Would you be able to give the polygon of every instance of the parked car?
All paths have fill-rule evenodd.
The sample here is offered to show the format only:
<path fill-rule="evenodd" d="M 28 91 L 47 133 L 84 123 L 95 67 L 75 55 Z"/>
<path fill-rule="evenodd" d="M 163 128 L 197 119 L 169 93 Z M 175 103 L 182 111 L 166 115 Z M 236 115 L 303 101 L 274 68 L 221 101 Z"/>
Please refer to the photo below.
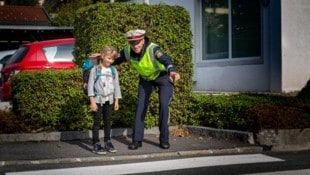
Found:
<path fill-rule="evenodd" d="M 7 61 L 8 57 L 11 57 L 8 55 L 12 55 L 16 50 L 3 50 L 5 51 L 0 51 L 0 72 L 3 67 L 4 67 L 3 64 L 4 63 Z M 1 79 L 1 74 L 0 77 Z"/>
<path fill-rule="evenodd" d="M 2 68 L 3 68 L 9 59 L 12 55 L 13 54 L 8 54 L 10 55 L 7 55 L 0 59 L 0 72 L 1 72 Z M 1 81 L 0 82 L 0 88 L 2 85 L 2 81 Z M 0 80 L 1 80 L 1 74 L 1 73 L 0 74 Z"/>
<path fill-rule="evenodd" d="M 2 87 L 0 88 L 2 101 L 6 101 L 10 100 L 11 77 L 22 71 L 27 70 L 38 70 L 51 69 L 55 70 L 64 69 L 73 69 L 75 66 L 73 53 L 74 49 L 75 39 L 73 38 L 67 38 L 63 39 L 48 40 L 35 42 L 34 42 L 21 45 L 17 51 L 12 55 L 6 63 L 5 67 L 1 71 L 1 75 Z"/>
<path fill-rule="evenodd" d="M 0 51 L 0 62 L 2 58 L 7 55 L 12 54 L 17 50 L 15 49 L 11 49 L 13 50 L 4 50 Z"/>

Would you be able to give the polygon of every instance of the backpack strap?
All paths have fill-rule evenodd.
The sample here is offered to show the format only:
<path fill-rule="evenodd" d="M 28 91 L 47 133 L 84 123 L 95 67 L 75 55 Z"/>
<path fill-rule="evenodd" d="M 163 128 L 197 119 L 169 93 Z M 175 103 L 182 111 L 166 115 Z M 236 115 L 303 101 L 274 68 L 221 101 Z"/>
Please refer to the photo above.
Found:
<path fill-rule="evenodd" d="M 115 79 L 115 67 L 114 66 L 110 66 L 110 68 L 113 79 Z"/>
<path fill-rule="evenodd" d="M 96 75 L 95 79 L 94 84 L 98 81 L 101 75 L 101 69 L 97 66 L 95 66 L 96 71 Z M 98 91 L 94 85 L 94 89 L 95 95 L 95 97 Z"/>
<path fill-rule="evenodd" d="M 101 70 L 98 66 L 94 67 L 96 68 L 96 77 L 94 83 L 96 83 L 100 77 L 101 75 Z M 110 66 L 110 68 L 113 79 L 115 79 L 115 67 L 114 66 Z"/>
<path fill-rule="evenodd" d="M 97 67 L 99 66 L 96 66 L 96 67 L 96 77 L 94 83 L 96 83 L 100 77 L 101 73 L 101 69 Z"/>

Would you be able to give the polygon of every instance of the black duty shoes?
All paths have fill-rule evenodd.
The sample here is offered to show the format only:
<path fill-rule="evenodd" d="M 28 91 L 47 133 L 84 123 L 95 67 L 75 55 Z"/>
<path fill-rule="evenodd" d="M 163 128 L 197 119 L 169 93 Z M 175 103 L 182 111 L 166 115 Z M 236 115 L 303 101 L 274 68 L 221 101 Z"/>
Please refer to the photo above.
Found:
<path fill-rule="evenodd" d="M 140 141 L 133 141 L 132 143 L 128 145 L 128 148 L 131 150 L 135 150 L 139 148 L 140 147 L 142 147 L 142 142 Z"/>
<path fill-rule="evenodd" d="M 170 147 L 170 146 L 169 142 L 164 142 L 166 143 L 162 142 L 161 141 L 160 146 L 162 149 L 169 149 Z"/>

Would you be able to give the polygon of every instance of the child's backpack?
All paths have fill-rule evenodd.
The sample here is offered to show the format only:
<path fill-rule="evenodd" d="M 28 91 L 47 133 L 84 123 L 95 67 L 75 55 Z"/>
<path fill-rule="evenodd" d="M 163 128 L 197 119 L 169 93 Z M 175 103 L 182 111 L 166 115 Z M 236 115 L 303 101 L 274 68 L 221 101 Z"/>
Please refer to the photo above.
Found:
<path fill-rule="evenodd" d="M 86 60 L 85 61 L 82 66 L 83 78 L 83 90 L 84 94 L 88 95 L 87 88 L 90 72 L 93 67 L 94 66 L 99 64 L 95 62 L 91 59 L 89 58 Z M 99 68 L 96 72 L 96 75 L 95 84 L 98 79 L 99 79 L 101 70 Z M 111 71 L 113 79 L 115 78 L 115 68 L 112 66 L 110 66 Z"/>

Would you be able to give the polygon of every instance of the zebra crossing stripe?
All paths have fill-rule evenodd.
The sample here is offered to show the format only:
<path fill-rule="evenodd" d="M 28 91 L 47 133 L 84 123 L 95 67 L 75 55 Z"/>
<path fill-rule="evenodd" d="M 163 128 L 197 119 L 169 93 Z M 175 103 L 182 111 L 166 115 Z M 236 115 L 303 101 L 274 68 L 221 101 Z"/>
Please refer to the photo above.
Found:
<path fill-rule="evenodd" d="M 138 163 L 132 163 L 112 165 L 100 166 L 81 167 L 73 168 L 58 169 L 42 170 L 31 171 L 17 172 L 13 172 L 5 173 L 8 175 L 69 175 L 67 174 L 74 175 L 86 174 L 97 175 L 107 175 L 126 174 L 143 173 L 163 171 L 182 169 L 193 168 L 206 167 L 226 165 L 247 164 L 253 163 L 274 162 L 279 162 L 284 160 L 261 154 L 245 154 L 243 155 L 234 155 L 216 156 L 212 156 L 189 158 L 179 159 L 158 161 L 154 161 Z"/>

